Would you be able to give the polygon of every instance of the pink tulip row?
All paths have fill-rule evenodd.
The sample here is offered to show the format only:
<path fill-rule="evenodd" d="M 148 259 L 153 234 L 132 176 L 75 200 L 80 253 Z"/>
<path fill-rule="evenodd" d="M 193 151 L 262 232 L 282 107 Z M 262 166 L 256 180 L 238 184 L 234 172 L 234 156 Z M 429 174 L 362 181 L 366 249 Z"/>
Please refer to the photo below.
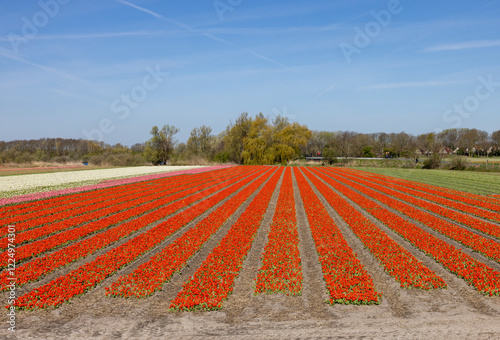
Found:
<path fill-rule="evenodd" d="M 137 182 L 184 174 L 192 174 L 209 171 L 220 169 L 233 166 L 234 165 L 222 165 L 218 166 L 214 166 L 192 169 L 162 173 L 119 179 L 103 181 L 102 183 L 97 184 L 71 188 L 52 191 L 35 193 L 0 199 L 0 206 L 10 204 L 35 200 L 79 192 L 104 188 Z"/>

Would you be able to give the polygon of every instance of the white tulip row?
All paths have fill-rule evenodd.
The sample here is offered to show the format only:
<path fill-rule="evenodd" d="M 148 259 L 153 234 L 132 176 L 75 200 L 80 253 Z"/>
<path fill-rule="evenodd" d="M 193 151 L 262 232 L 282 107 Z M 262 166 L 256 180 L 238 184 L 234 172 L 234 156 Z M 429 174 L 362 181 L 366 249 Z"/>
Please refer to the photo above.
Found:
<path fill-rule="evenodd" d="M 37 192 L 41 192 L 76 187 L 86 185 L 96 184 L 104 180 L 133 177 L 137 176 L 198 168 L 202 168 L 204 166 L 142 166 L 138 167 L 133 167 L 91 170 L 72 171 L 36 174 L 5 176 L 0 177 L 0 197 L 10 197 Z"/>

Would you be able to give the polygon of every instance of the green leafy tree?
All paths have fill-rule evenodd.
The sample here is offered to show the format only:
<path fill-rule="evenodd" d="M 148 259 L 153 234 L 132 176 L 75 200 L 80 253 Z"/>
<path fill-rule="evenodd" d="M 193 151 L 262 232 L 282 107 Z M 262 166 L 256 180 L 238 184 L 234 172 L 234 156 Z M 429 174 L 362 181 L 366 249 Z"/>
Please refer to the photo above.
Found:
<path fill-rule="evenodd" d="M 373 153 L 372 151 L 373 147 L 371 146 L 365 146 L 363 149 L 363 157 L 368 158 L 373 158 Z"/>
<path fill-rule="evenodd" d="M 301 148 L 306 146 L 311 136 L 311 131 L 305 126 L 295 123 L 291 124 L 287 118 L 280 116 L 276 117 L 272 123 L 261 113 L 252 120 L 249 132 L 244 142 L 244 149 L 242 155 L 245 164 L 273 164 L 280 163 L 284 165 L 299 155 Z"/>
<path fill-rule="evenodd" d="M 305 149 L 305 153 L 315 155 L 318 151 L 323 152 L 327 145 L 331 144 L 335 138 L 335 133 L 326 131 L 311 131 L 311 136 L 309 140 Z"/>
<path fill-rule="evenodd" d="M 177 141 L 174 139 L 174 135 L 178 133 L 179 129 L 174 126 L 164 125 L 161 130 L 155 125 L 150 132 L 153 137 L 146 143 L 145 154 L 146 159 L 155 163 L 160 163 L 167 164 L 168 161 Z"/>
<path fill-rule="evenodd" d="M 492 131 L 491 137 L 492 141 L 495 146 L 500 147 L 500 130 L 498 130 L 493 132 Z"/>
<path fill-rule="evenodd" d="M 289 123 L 279 131 L 274 130 L 273 139 L 274 161 L 283 164 L 287 164 L 289 161 L 294 159 L 300 152 L 301 147 L 305 147 L 307 144 L 311 136 L 311 132 L 305 125 L 301 125 L 296 122 L 292 124 Z"/>
<path fill-rule="evenodd" d="M 252 120 L 248 134 L 244 140 L 242 156 L 245 165 L 273 164 L 273 152 L 270 148 L 272 144 L 272 128 L 268 125 L 268 121 L 261 112 Z"/>
<path fill-rule="evenodd" d="M 237 119 L 234 124 L 232 123 L 227 127 L 226 132 L 223 138 L 224 148 L 224 153 L 228 156 L 229 160 L 238 164 L 243 164 L 243 157 L 244 143 L 247 136 L 250 130 L 250 127 L 252 123 L 252 119 L 249 117 L 248 113 L 242 113 Z"/>
<path fill-rule="evenodd" d="M 211 134 L 212 128 L 204 125 L 200 127 L 193 129 L 187 142 L 187 146 L 191 154 L 196 155 L 201 155 L 209 158 L 211 151 L 211 145 L 214 138 Z"/>
<path fill-rule="evenodd" d="M 325 145 L 325 146 L 322 154 L 324 158 L 326 163 L 330 164 L 337 163 L 338 161 L 337 157 L 338 157 L 337 149 L 333 144 L 329 143 Z"/>

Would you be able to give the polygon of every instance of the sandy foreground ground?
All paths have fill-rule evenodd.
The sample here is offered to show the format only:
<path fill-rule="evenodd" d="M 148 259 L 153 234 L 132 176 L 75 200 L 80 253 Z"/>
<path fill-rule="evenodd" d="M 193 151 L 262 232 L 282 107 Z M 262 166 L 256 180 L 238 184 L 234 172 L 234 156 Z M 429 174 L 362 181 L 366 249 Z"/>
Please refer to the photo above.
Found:
<path fill-rule="evenodd" d="M 500 339 L 499 301 L 483 301 L 479 299 L 476 307 L 463 303 L 459 294 L 439 292 L 430 298 L 421 292 L 405 292 L 398 298 L 404 303 L 402 316 L 386 301 L 379 306 L 328 306 L 314 307 L 298 306 L 307 303 L 306 299 L 278 296 L 252 297 L 253 302 L 246 306 L 229 306 L 224 310 L 212 312 L 168 313 L 168 302 L 157 299 L 148 307 L 144 304 L 130 303 L 128 308 L 121 303 L 115 306 L 112 299 L 106 308 L 95 305 L 74 314 L 67 311 L 67 307 L 49 311 L 18 313 L 17 330 L 14 334 L 6 330 L 5 322 L 0 334 L 1 339 L 188 339 L 209 338 L 232 339 Z"/>
<path fill-rule="evenodd" d="M 341 305 L 331 306 L 325 302 L 328 296 L 314 244 L 296 184 L 294 187 L 296 195 L 297 217 L 304 282 L 302 296 L 268 295 L 254 295 L 254 280 L 261 263 L 260 258 L 265 245 L 278 195 L 277 189 L 235 284 L 233 292 L 220 311 L 174 312 L 169 311 L 170 302 L 182 288 L 182 284 L 192 275 L 249 204 L 244 204 L 188 263 L 184 268 L 151 297 L 146 299 L 106 298 L 104 287 L 108 287 L 121 276 L 129 273 L 180 236 L 182 232 L 177 233 L 144 256 L 105 280 L 101 285 L 81 296 L 55 309 L 16 312 L 16 332 L 8 331 L 7 316 L 2 317 L 0 339 L 206 339 L 210 338 L 229 339 L 500 339 L 500 297 L 485 296 L 379 223 L 380 227 L 417 258 L 446 281 L 448 288 L 430 291 L 402 289 L 394 279 L 388 275 L 330 206 L 327 210 L 341 230 L 346 240 L 356 253 L 373 280 L 377 291 L 383 293 L 382 304 L 369 306 Z M 45 284 L 57 277 L 68 273 L 101 254 L 97 253 L 55 271 L 39 281 L 18 288 L 19 295 Z M 500 265 L 466 249 L 455 242 L 449 242 L 472 256 L 479 258 L 496 270 L 500 270 Z M 187 225 L 182 231 L 192 227 L 210 213 L 211 209 Z M 7 302 L 7 294 L 2 297 Z M 115 244 L 122 244 L 126 239 Z"/>

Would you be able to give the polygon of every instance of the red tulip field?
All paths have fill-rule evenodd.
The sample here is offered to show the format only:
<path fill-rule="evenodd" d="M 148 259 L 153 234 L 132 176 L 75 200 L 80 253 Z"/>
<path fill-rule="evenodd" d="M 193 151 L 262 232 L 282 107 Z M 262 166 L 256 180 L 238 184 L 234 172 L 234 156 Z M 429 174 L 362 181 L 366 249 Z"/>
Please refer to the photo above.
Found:
<path fill-rule="evenodd" d="M 274 320 L 327 320 L 362 314 L 365 319 L 376 318 L 448 317 L 474 315 L 486 318 L 500 311 L 500 198 L 470 193 L 349 168 L 324 167 L 235 166 L 204 172 L 167 177 L 19 203 L 0 206 L 0 289 L 5 297 L 5 306 L 15 284 L 15 296 L 12 303 L 20 320 L 48 320 L 58 315 L 81 313 L 130 316 L 147 314 L 153 320 L 160 315 L 175 318 L 211 316 L 211 322 L 241 322 L 264 316 Z"/>

